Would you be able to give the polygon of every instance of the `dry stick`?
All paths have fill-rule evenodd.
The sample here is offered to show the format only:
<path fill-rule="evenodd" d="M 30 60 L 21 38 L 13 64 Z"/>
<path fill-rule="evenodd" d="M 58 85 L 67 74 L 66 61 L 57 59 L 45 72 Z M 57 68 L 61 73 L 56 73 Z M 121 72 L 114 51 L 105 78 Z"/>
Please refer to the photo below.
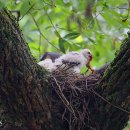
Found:
<path fill-rule="evenodd" d="M 61 113 L 62 118 L 66 119 L 66 120 L 69 124 L 70 128 L 68 129 L 73 130 L 78 125 L 81 130 L 83 125 L 84 127 L 84 118 L 87 119 L 88 119 L 88 121 L 92 122 L 89 118 L 89 113 L 88 109 L 86 109 L 88 103 L 88 102 L 90 101 L 86 100 L 83 102 L 81 101 L 80 97 L 78 97 L 83 94 L 82 93 L 82 92 L 86 92 L 86 87 L 85 85 L 86 81 L 86 77 L 82 77 L 82 79 L 80 75 L 77 75 L 69 73 L 62 71 L 64 69 L 62 68 L 60 69 L 54 73 L 52 73 L 52 78 L 53 80 L 54 76 L 56 81 L 57 80 L 57 86 L 59 87 L 55 88 L 55 90 L 56 92 L 63 103 L 66 107 L 66 111 L 68 108 L 70 113 L 69 112 L 70 120 L 68 117 L 68 121 L 66 117 L 64 117 L 65 115 L 65 111 L 62 115 Z M 62 94 L 64 95 L 61 89 L 61 87 L 65 87 L 63 88 L 67 91 L 65 92 L 69 92 L 69 95 L 72 96 L 73 99 L 70 98 L 69 104 L 67 107 L 66 104 L 65 105 L 64 100 L 62 96 L 60 95 Z M 93 80 L 98 77 L 93 76 L 89 76 L 87 79 L 87 85 L 88 91 L 89 93 L 92 88 L 92 87 L 89 87 L 91 83 L 92 85 L 93 86 L 97 84 L 93 84 L 98 80 Z M 82 89 L 82 87 L 76 88 L 77 86 L 76 85 L 79 81 L 80 84 L 80 81 L 83 85 L 84 84 Z M 75 86 L 73 90 L 72 88 L 72 93 L 71 91 L 67 89 L 68 87 L 71 88 L 71 87 L 68 86 L 73 86 L 72 84 L 72 82 Z M 80 108 L 78 107 L 82 105 L 83 104 L 83 109 L 85 110 L 81 111 L 79 110 Z M 73 109 L 77 117 L 75 119 L 72 112 Z M 74 96 L 76 94 L 73 94 L 74 91 L 78 92 L 77 95 L 80 95 L 78 96 Z M 63 79 L 66 81 L 63 83 L 60 81 L 59 82 L 60 79 Z M 66 87 L 63 85 L 64 84 L 66 85 Z M 87 103 L 87 105 L 86 103 L 85 105 L 84 102 Z M 56 82 L 55 80 L 54 82 L 54 83 Z M 60 87 L 60 91 L 59 88 L 57 88 Z M 87 113 L 87 118 L 86 116 Z M 57 78 L 58 79 L 59 79 L 58 81 Z M 78 80 L 78 82 L 76 81 Z M 60 78 L 61 77 L 63 78 Z"/>
<path fill-rule="evenodd" d="M 88 81 L 86 77 L 86 85 L 85 85 L 87 92 L 88 90 Z"/>
<path fill-rule="evenodd" d="M 104 101 L 111 105 L 112 106 L 120 110 L 129 114 L 130 114 L 130 112 L 122 108 L 115 105 L 111 103 L 106 99 L 99 94 L 95 91 L 92 89 L 92 92 L 99 97 Z"/>
<path fill-rule="evenodd" d="M 61 65 L 57 65 L 59 66 L 54 70 L 54 73 L 58 70 L 64 65 L 62 64 Z M 58 74 L 57 76 L 59 76 Z M 56 75 L 55 74 L 55 76 L 56 76 Z M 61 78 L 61 75 L 60 76 Z M 63 76 L 64 78 L 64 75 Z"/>
<path fill-rule="evenodd" d="M 66 107 L 62 115 L 62 120 L 63 120 L 66 112 Z"/>
<path fill-rule="evenodd" d="M 70 116 L 72 116 L 70 112 L 69 121 L 69 130 L 72 130 L 71 121 L 72 117 Z"/>
<path fill-rule="evenodd" d="M 75 117 L 76 117 L 75 113 L 72 107 L 69 102 L 66 98 L 62 92 L 60 87 L 56 79 L 55 78 L 54 76 L 53 79 L 54 79 L 56 84 L 58 87 L 59 93 L 57 93 L 61 99 L 64 104 L 73 115 Z"/>
<path fill-rule="evenodd" d="M 84 113 L 81 112 L 81 111 L 76 110 L 78 114 L 79 118 L 78 120 L 73 120 L 73 126 L 75 126 L 78 123 L 78 129 L 82 129 L 82 126 L 81 125 L 84 124 L 84 118 L 85 118 L 86 108 L 83 108 Z M 75 102 L 75 103 L 77 102 L 78 104 L 80 104 L 80 103 L 78 103 L 78 101 Z M 76 104 L 74 106 L 77 106 Z M 80 123 L 80 120 L 82 123 Z M 83 107 L 85 107 L 84 105 Z M 88 120 L 90 120 L 88 119 Z M 71 102 L 71 101 L 70 101 Z M 79 105 L 78 106 L 79 106 Z M 79 121 L 78 120 L 79 120 Z M 78 122 L 77 121 L 78 121 Z"/>

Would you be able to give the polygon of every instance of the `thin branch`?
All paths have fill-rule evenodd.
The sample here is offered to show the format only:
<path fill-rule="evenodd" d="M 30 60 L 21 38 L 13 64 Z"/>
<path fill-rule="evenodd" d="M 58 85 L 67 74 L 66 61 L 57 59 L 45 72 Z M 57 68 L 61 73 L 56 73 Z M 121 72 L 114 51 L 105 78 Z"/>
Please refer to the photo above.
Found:
<path fill-rule="evenodd" d="M 29 13 L 31 16 L 36 26 L 37 26 L 37 28 L 40 34 L 50 44 L 59 51 L 61 50 L 51 43 L 43 34 L 41 31 L 34 17 L 33 17 L 33 15 L 31 14 L 30 10 L 34 7 L 35 4 L 31 5 L 31 7 L 29 8 L 29 10 L 27 10 L 27 12 L 21 17 L 19 21 L 22 20 L 25 15 L 27 15 Z M 41 45 L 41 43 L 39 43 L 39 50 L 40 50 L 40 45 Z M 30 1 L 29 4 L 30 4 Z M 39 52 L 40 53 L 40 51 Z M 47 13 L 46 13 L 47 14 Z M 48 15 L 47 15 L 48 16 Z M 39 55 L 40 55 L 40 54 Z"/>
<path fill-rule="evenodd" d="M 25 15 L 27 15 L 33 7 L 35 4 L 31 5 L 31 6 L 27 11 L 19 20 L 19 21 L 23 19 Z"/>
<path fill-rule="evenodd" d="M 64 104 L 73 115 L 75 117 L 76 117 L 75 112 L 69 102 L 66 98 L 62 92 L 61 87 L 58 83 L 56 79 L 55 78 L 54 76 L 53 78 L 58 88 L 57 90 L 58 90 L 57 94 L 58 94 Z"/>
<path fill-rule="evenodd" d="M 39 37 L 39 48 L 38 46 L 39 54 L 39 58 L 40 60 L 41 48 L 41 34 Z"/>
<path fill-rule="evenodd" d="M 59 48 L 58 48 L 54 45 L 44 36 L 39 27 L 35 19 L 31 13 L 29 11 L 29 13 L 31 16 L 39 32 L 42 37 L 50 44 L 59 51 L 60 51 Z"/>
<path fill-rule="evenodd" d="M 106 99 L 99 94 L 94 90 L 92 88 L 92 92 L 104 101 L 111 105 L 112 106 L 118 109 L 119 110 L 120 110 L 126 113 L 130 114 L 130 112 L 122 108 L 115 105 L 111 103 Z"/>
<path fill-rule="evenodd" d="M 56 7 L 56 5 L 48 3 L 43 0 L 44 3 L 50 6 L 52 6 Z"/>
<path fill-rule="evenodd" d="M 50 17 L 45 8 L 46 7 L 43 7 L 46 14 L 49 20 L 55 31 L 58 35 L 61 39 L 62 38 L 54 25 Z"/>
<path fill-rule="evenodd" d="M 103 9 L 99 12 L 99 13 L 95 15 L 95 16 L 92 20 L 91 19 L 87 25 L 87 28 L 92 24 L 93 20 L 94 19 L 95 19 L 102 13 Z"/>

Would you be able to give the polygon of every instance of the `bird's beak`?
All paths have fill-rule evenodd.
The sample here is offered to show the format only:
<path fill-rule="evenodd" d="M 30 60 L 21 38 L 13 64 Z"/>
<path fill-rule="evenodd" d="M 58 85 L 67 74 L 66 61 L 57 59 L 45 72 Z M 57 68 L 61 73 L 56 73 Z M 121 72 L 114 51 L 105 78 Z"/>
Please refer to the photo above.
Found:
<path fill-rule="evenodd" d="M 92 58 L 92 54 L 90 54 L 89 57 L 90 61 L 91 61 L 93 57 Z"/>
<path fill-rule="evenodd" d="M 86 65 L 91 71 L 93 75 L 94 71 L 91 67 L 90 65 L 90 61 L 91 61 L 93 57 L 92 58 L 92 54 L 90 54 L 89 57 L 90 58 L 88 63 Z"/>

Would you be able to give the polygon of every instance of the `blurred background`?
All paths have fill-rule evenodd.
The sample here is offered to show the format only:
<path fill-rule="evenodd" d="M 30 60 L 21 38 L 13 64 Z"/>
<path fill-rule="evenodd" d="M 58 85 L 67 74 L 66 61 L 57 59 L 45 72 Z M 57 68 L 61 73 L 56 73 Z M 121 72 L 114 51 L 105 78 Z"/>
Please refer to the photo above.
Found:
<path fill-rule="evenodd" d="M 119 48 L 121 44 L 122 39 L 126 38 L 126 34 L 129 29 L 129 24 L 130 20 L 129 15 L 129 9 L 130 11 L 129 4 L 130 6 L 129 0 L 1 0 L 0 5 L 1 9 L 4 5 L 4 7 L 8 8 L 17 19 L 25 39 L 29 46 L 32 53 L 35 58 L 39 61 L 39 59 L 43 53 L 49 51 L 65 53 L 69 51 L 77 51 L 84 48 L 88 48 L 93 52 L 93 57 L 92 65 L 94 68 L 98 68 L 106 63 L 111 61 L 114 57 L 116 52 L 118 53 Z"/>
<path fill-rule="evenodd" d="M 92 65 L 94 68 L 98 68 L 107 63 L 113 60 L 113 59 L 118 52 L 122 41 L 127 35 L 127 31 L 129 31 L 130 23 L 130 0 L 0 0 L 0 8 L 6 7 L 15 17 L 18 23 L 26 41 L 29 46 L 32 53 L 38 62 L 40 58 L 45 52 L 54 52 L 65 53 L 71 51 L 79 51 L 84 48 L 89 48 L 93 54 L 93 58 Z M 130 130 L 130 126 L 124 129 L 126 130 Z"/>

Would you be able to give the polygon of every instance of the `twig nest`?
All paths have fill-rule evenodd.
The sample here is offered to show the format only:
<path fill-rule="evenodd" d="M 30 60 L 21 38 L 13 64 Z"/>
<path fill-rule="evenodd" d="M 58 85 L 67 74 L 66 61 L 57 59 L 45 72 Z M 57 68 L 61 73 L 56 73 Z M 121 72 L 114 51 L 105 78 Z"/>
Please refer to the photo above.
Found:
<path fill-rule="evenodd" d="M 87 118 L 87 120 L 91 119 L 91 115 L 89 115 L 89 107 L 96 104 L 95 101 L 95 96 L 93 92 L 96 86 L 97 82 L 98 80 L 99 82 L 99 77 L 96 75 L 90 75 L 86 77 L 82 76 L 83 75 L 73 73 L 73 71 L 66 71 L 66 69 L 61 67 L 52 73 L 51 73 L 49 81 L 50 81 L 51 85 L 50 84 L 51 96 L 51 103 L 52 113 L 62 121 L 64 121 L 68 123 L 69 129 L 74 130 L 82 129 L 84 126 L 85 121 Z M 92 121 L 89 125 L 91 126 L 92 125 Z"/>

